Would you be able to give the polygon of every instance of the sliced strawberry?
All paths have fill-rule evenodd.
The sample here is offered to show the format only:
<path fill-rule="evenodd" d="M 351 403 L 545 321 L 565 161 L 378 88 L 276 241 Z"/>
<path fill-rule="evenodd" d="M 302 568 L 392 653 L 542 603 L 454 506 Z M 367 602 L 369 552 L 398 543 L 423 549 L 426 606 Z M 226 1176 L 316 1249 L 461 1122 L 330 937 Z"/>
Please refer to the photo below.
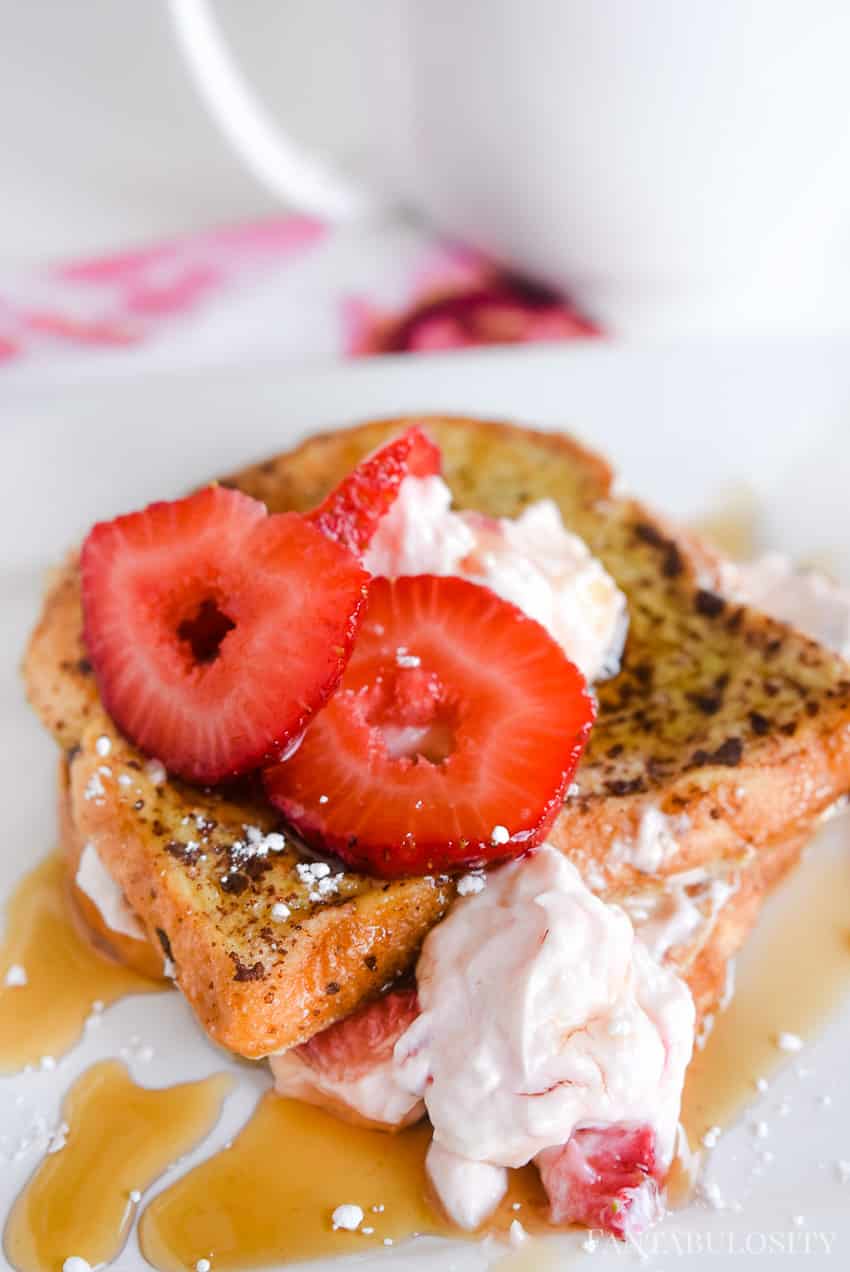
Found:
<path fill-rule="evenodd" d="M 550 1217 L 555 1224 L 577 1223 L 609 1232 L 622 1239 L 639 1234 L 659 1218 L 663 1210 L 659 1185 L 654 1132 L 649 1126 L 613 1126 L 577 1130 L 566 1145 L 544 1151 L 536 1159 L 550 1204 Z"/>
<path fill-rule="evenodd" d="M 263 504 L 236 491 L 213 486 L 183 500 L 153 504 L 145 510 L 94 526 L 83 545 L 81 563 L 85 637 L 104 705 L 122 730 L 143 749 L 157 756 L 171 772 L 197 782 L 212 782 L 247 771 L 288 745 L 337 686 L 353 643 L 368 577 L 350 554 L 296 514 L 268 515 Z"/>
<path fill-rule="evenodd" d="M 440 473 L 441 455 L 438 447 L 416 426 L 411 426 L 401 435 L 363 460 L 319 506 L 307 515 L 329 538 L 335 539 L 356 556 L 360 556 L 368 546 L 378 524 L 396 499 L 401 482 L 408 475 L 422 477 Z"/>
<path fill-rule="evenodd" d="M 311 1068 L 334 1082 L 355 1081 L 392 1057 L 395 1044 L 419 1013 L 416 991 L 412 989 L 391 991 L 363 1006 L 346 1018 L 328 1027 L 294 1050 L 299 1058 Z"/>
<path fill-rule="evenodd" d="M 366 615 L 350 662 L 336 695 L 311 725 L 297 753 L 264 774 L 268 796 L 309 841 L 333 851 L 351 865 L 385 877 L 444 870 L 516 855 L 540 842 L 555 817 L 590 730 L 595 711 L 581 675 L 545 629 L 489 590 L 459 578 L 424 576 L 372 581 Z"/>
<path fill-rule="evenodd" d="M 270 1058 L 276 1089 L 280 1095 L 316 1105 L 358 1124 L 387 1129 L 399 1129 L 421 1119 L 426 1112 L 422 1100 L 401 1084 L 394 1058 L 395 1044 L 419 1013 L 415 989 L 403 989 L 390 992 L 360 1008 L 348 1017 L 332 1025 L 302 1045 Z"/>

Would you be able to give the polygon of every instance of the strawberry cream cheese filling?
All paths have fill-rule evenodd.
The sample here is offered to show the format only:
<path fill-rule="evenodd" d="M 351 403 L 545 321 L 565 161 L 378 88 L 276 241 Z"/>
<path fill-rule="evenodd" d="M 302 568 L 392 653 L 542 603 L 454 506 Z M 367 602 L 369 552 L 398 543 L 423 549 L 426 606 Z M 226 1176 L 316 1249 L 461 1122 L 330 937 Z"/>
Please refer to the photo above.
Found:
<path fill-rule="evenodd" d="M 593 1128 L 647 1128 L 642 1159 L 635 1164 L 628 1197 L 611 1197 L 619 1211 L 647 1212 L 673 1155 L 684 1075 L 692 1050 L 695 1012 L 689 990 L 673 972 L 657 964 L 636 937 L 626 913 L 591 894 L 571 862 L 546 845 L 531 856 L 491 872 L 485 889 L 460 901 L 426 939 L 416 972 L 421 1013 L 393 1049 L 401 1084 L 422 1097 L 435 1131 L 428 1172 L 449 1213 L 475 1227 L 492 1208 L 492 1177 L 475 1205 L 479 1166 L 519 1167 L 537 1159 L 551 1194 L 557 1187 L 561 1219 L 582 1219 L 584 1189 L 570 1202 L 570 1183 L 586 1185 L 591 1166 L 579 1139 L 570 1154 L 563 1154 L 576 1133 Z M 450 1194 L 440 1185 L 451 1180 Z"/>
<path fill-rule="evenodd" d="M 425 1111 L 422 1099 L 399 1082 L 399 1069 L 394 1057 L 395 1044 L 418 1015 L 417 995 L 414 990 L 396 990 L 356 1011 L 350 1016 L 326 1029 L 302 1045 L 270 1058 L 276 1089 L 280 1095 L 323 1107 L 352 1122 L 396 1129 L 420 1120 Z"/>
<path fill-rule="evenodd" d="M 467 1230 L 480 1226 L 507 1190 L 507 1168 L 537 1162 L 556 1223 L 582 1222 L 623 1235 L 640 1231 L 661 1213 L 660 1188 L 673 1155 L 685 1070 L 692 1054 L 695 1014 L 690 992 L 673 971 L 656 963 L 623 911 L 596 898 L 567 859 L 546 844 L 531 855 L 491 871 L 482 890 L 463 897 L 427 937 L 417 967 L 417 992 L 391 993 L 302 1047 L 271 1060 L 279 1091 L 386 1124 L 397 1109 L 396 1124 L 407 1124 L 426 1110 L 435 1130 L 427 1161 L 428 1175 L 449 1216 Z M 365 1044 L 367 1027 L 373 1030 L 374 1048 Z"/>
<path fill-rule="evenodd" d="M 628 625 L 626 598 L 580 538 L 566 531 L 555 503 L 548 499 L 531 504 L 516 518 L 491 518 L 475 512 L 452 512 L 450 489 L 438 475 L 404 477 L 395 501 L 379 523 L 362 561 L 371 574 L 389 578 L 417 574 L 454 575 L 488 587 L 546 628 L 590 682 L 607 677 L 617 671 Z"/>

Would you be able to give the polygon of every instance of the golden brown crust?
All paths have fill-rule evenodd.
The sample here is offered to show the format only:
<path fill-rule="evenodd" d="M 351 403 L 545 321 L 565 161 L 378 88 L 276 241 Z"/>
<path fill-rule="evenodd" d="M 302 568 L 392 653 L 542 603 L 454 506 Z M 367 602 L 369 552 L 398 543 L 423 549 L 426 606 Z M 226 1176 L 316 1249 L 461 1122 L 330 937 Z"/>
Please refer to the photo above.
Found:
<path fill-rule="evenodd" d="M 61 566 L 51 572 L 40 617 L 29 641 L 22 668 L 28 700 L 45 726 L 63 749 L 69 750 L 77 744 L 87 720 L 100 708 L 99 695 L 83 638 L 83 621 L 78 566 L 78 552 L 70 552 Z"/>
<path fill-rule="evenodd" d="M 677 849 L 660 864 L 656 876 L 762 855 L 784 839 L 807 836 L 821 811 L 850 788 L 850 670 L 845 662 L 790 629 L 716 596 L 717 558 L 694 536 L 681 535 L 634 500 L 612 495 L 609 465 L 567 437 L 484 421 L 428 417 L 422 421 L 443 449 L 445 473 L 457 505 L 509 517 L 544 496 L 556 501 L 566 525 L 584 538 L 629 596 L 630 630 L 621 673 L 599 688 L 600 716 L 578 775 L 579 794 L 568 801 L 551 837 L 602 890 L 629 891 L 647 886 L 630 852 L 648 808 L 675 817 Z M 128 757 L 134 753 L 105 720 L 99 724 L 96 688 L 85 663 L 78 575 L 72 558 L 53 584 L 24 662 L 29 699 L 64 748 L 83 747 L 73 762 L 74 816 L 84 834 L 90 835 L 153 936 L 160 927 L 172 944 L 181 984 L 212 1036 L 232 1049 L 253 1057 L 297 1041 L 345 1013 L 411 961 L 426 930 L 449 903 L 445 891 L 417 879 L 391 887 L 360 876 L 343 904 L 315 905 L 283 943 L 259 937 L 241 901 L 231 912 L 214 883 L 169 854 L 124 798 L 85 802 L 84 791 L 96 764 L 92 731 L 109 730 Z M 411 421 L 399 418 L 314 437 L 294 450 L 226 479 L 278 511 L 313 507 L 366 453 Z M 166 803 L 164 825 L 183 807 L 215 807 L 220 799 L 169 782 L 161 793 L 148 786 L 139 798 Z M 232 839 L 244 820 L 266 825 L 269 813 L 241 795 L 226 812 Z M 260 963 L 263 979 L 237 979 L 234 972 Z M 262 888 L 251 882 L 250 903 L 263 900 Z M 366 956 L 377 961 L 375 974 L 363 972 Z M 746 929 L 743 899 L 735 929 Z M 236 930 L 234 912 L 243 915 L 245 931 Z M 274 873 L 274 887 L 290 885 Z"/>
<path fill-rule="evenodd" d="M 734 873 L 732 894 L 691 940 L 670 950 L 666 957 L 688 983 L 695 1001 L 698 1026 L 719 1009 L 724 995 L 729 962 L 739 951 L 756 922 L 766 897 L 798 860 L 807 839 L 795 837 L 764 852 L 748 866 Z M 167 942 L 184 954 L 184 968 L 177 977 L 208 1031 L 218 1041 L 245 1055 L 245 1024 L 236 1034 L 226 1022 L 268 1013 L 254 1001 L 249 1002 L 250 988 L 232 978 L 232 968 L 225 965 L 224 976 L 215 983 L 215 1000 L 194 979 L 197 968 L 209 966 L 209 947 L 219 939 L 219 931 L 210 931 L 207 914 L 181 913 L 180 905 L 170 908 L 165 897 L 156 912 L 168 930 L 182 934 Z M 60 843 L 69 865 L 69 882 L 82 919 L 97 945 L 110 956 L 157 980 L 161 975 L 163 948 L 158 934 L 153 944 L 122 936 L 107 928 L 98 910 L 85 895 L 72 887 L 83 839 L 73 819 L 66 761 L 59 765 L 59 813 Z M 367 996 L 375 990 L 374 980 L 363 986 L 358 961 L 370 958 L 358 945 L 358 933 L 350 925 L 334 929 L 334 958 L 309 965 L 313 986 L 304 986 L 304 993 L 321 995 L 331 977 Z M 419 943 L 422 916 L 410 912 L 411 926 L 400 932 L 394 898 L 392 920 L 396 933 L 395 949 L 404 951 Z M 149 860 L 144 819 L 132 821 L 141 829 L 122 841 L 131 850 L 122 856 L 139 857 L 145 876 Z M 242 938 L 232 944 L 243 960 L 268 956 L 268 946 L 251 947 L 246 925 Z M 268 881 L 277 894 L 296 885 L 279 870 Z M 222 1001 L 226 1003 L 225 1023 L 217 1025 Z M 111 816 L 115 809 L 111 796 L 104 807 Z M 82 811 L 83 824 L 91 825 L 93 818 Z M 91 763 L 82 771 L 90 777 L 93 770 Z M 124 761 L 114 762 L 116 774 Z M 97 844 L 102 848 L 105 840 L 98 835 Z M 186 835 L 179 823 L 175 833 Z M 134 794 L 144 788 L 139 784 L 133 787 Z M 309 1037 L 314 1032 L 311 1014 Z M 138 770 L 131 770 L 135 783 Z M 268 913 L 268 898 L 262 912 Z"/>
<path fill-rule="evenodd" d="M 71 813 L 79 837 L 92 842 L 146 928 L 150 942 L 174 963 L 175 978 L 213 1041 L 243 1056 L 256 1059 L 311 1037 L 407 970 L 426 932 L 444 913 L 454 892 L 449 885 L 417 878 L 386 885 L 360 875 L 344 874 L 337 891 L 323 902 L 309 899 L 315 888 L 299 878 L 296 868 L 303 858 L 292 847 L 251 856 L 244 850 L 248 825 L 266 834 L 278 825 L 273 809 L 248 791 L 207 793 L 174 780 L 163 781 L 103 714 L 90 722 L 71 761 Z M 285 921 L 275 920 L 271 907 L 281 901 L 292 913 Z M 99 754 L 95 742 L 104 736 L 111 742 L 107 758 Z"/>

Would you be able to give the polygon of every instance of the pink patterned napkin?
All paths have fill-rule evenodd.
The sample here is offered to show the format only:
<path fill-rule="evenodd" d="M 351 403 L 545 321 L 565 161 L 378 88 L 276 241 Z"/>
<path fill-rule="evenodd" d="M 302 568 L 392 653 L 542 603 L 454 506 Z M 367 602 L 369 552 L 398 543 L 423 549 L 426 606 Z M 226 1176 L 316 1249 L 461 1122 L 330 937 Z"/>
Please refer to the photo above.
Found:
<path fill-rule="evenodd" d="M 464 346 L 558 340 L 597 335 L 599 330 L 563 296 L 499 269 L 475 253 L 436 241 L 418 227 L 397 221 L 365 227 L 331 228 L 306 218 L 287 217 L 195 234 L 149 247 L 0 278 L 0 370 L 12 368 L 34 382 L 46 374 L 217 365 L 321 356 L 452 349 Z"/>

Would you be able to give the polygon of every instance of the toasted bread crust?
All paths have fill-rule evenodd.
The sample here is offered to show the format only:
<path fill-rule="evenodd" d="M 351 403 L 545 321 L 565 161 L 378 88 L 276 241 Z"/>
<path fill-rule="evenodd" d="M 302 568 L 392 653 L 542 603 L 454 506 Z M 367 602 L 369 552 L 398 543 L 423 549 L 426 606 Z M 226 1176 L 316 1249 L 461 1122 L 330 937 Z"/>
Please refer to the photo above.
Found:
<path fill-rule="evenodd" d="M 631 850 L 649 809 L 675 818 L 677 849 L 658 862 L 655 879 L 704 865 L 760 859 L 780 842 L 808 835 L 821 811 L 850 788 L 850 668 L 840 659 L 789 628 L 716 596 L 716 558 L 692 536 L 680 535 L 634 500 L 612 495 L 610 466 L 568 438 L 509 425 L 440 417 L 421 420 L 443 449 L 445 474 L 458 506 L 510 517 L 534 499 L 553 498 L 568 528 L 582 536 L 629 596 L 630 631 L 620 674 L 599 687 L 600 716 L 578 774 L 579 794 L 568 801 L 550 837 L 602 891 L 622 892 L 647 887 Z M 293 879 L 295 856 L 288 857 L 235 901 L 221 890 L 217 877 L 166 852 L 151 823 L 175 827 L 191 808 L 221 811 L 217 850 L 238 838 L 245 822 L 268 828 L 270 811 L 242 795 L 229 801 L 171 782 L 154 789 L 141 769 L 131 769 L 140 792 L 131 802 L 109 784 L 102 802 L 84 798 L 98 761 L 94 736 L 109 733 L 122 763 L 144 764 L 103 715 L 84 649 L 78 575 L 71 557 L 51 587 L 23 669 L 30 701 L 62 747 L 78 750 L 71 763 L 73 816 L 81 833 L 93 839 L 151 936 L 164 931 L 178 967 L 178 981 L 213 1038 L 242 1055 L 259 1056 L 302 1040 L 347 1012 L 412 963 L 421 940 L 451 900 L 451 889 L 418 879 L 391 886 L 354 875 L 341 903 L 304 905 L 302 884 L 296 923 L 284 938 L 263 936 L 246 906 L 300 893 Z M 370 450 L 412 421 L 399 418 L 314 437 L 295 450 L 225 479 L 278 511 L 312 507 Z M 743 902 L 735 931 L 744 929 Z"/>
<path fill-rule="evenodd" d="M 79 553 L 75 551 L 69 553 L 62 565 L 50 573 L 40 618 L 30 638 L 22 669 L 29 702 L 47 729 L 52 733 L 60 747 L 68 751 L 77 745 L 88 720 L 100 711 L 100 699 L 84 640 L 79 571 Z"/>
<path fill-rule="evenodd" d="M 665 959 L 677 969 L 691 989 L 696 1008 L 698 1028 L 718 1011 L 724 998 L 729 964 L 741 948 L 757 920 L 766 897 L 798 861 L 807 840 L 797 837 L 774 847 L 735 874 L 730 897 L 692 938 L 668 951 Z M 113 933 L 89 899 L 72 887 L 83 840 L 73 816 L 68 765 L 63 759 L 58 768 L 60 846 L 69 865 L 69 884 L 88 932 L 104 953 L 157 980 L 162 976 L 163 946 L 158 932 L 152 944 Z M 244 991 L 227 975 L 217 983 L 215 1002 L 193 989 L 193 968 L 206 964 L 206 951 L 209 934 L 204 913 L 179 915 L 164 905 L 156 911 L 165 921 L 178 920 L 169 929 L 183 934 L 174 938 L 177 949 L 183 953 L 186 935 L 186 972 L 175 969 L 207 1031 L 228 1047 L 235 1037 L 232 1021 L 239 1019 L 245 1006 Z M 332 971 L 325 967 L 321 976 L 338 975 L 350 986 L 359 979 L 358 951 L 353 944 L 344 950 Z M 216 1031 L 212 1022 L 219 1016 L 220 1003 L 233 1001 L 228 1024 Z M 265 1018 L 267 1005 L 254 1003 L 249 1011 L 252 1022 L 256 1013 Z M 375 990 L 372 984 L 361 988 L 365 997 Z M 254 952 L 267 957 L 268 949 L 259 947 Z M 416 939 L 417 920 L 408 938 Z M 83 823 L 90 824 L 92 819 L 82 812 Z M 288 879 L 277 887 L 294 886 Z M 339 938 L 341 945 L 346 929 L 340 929 Z M 199 960 L 199 947 L 204 949 L 204 960 Z M 98 836 L 97 842 L 103 850 L 104 840 Z M 131 850 L 138 836 L 129 839 Z M 314 1032 L 311 1018 L 308 1037 Z M 170 937 L 167 945 L 174 952 Z"/>
<path fill-rule="evenodd" d="M 304 858 L 292 847 L 241 860 L 248 825 L 265 833 L 277 827 L 275 811 L 248 791 L 207 793 L 171 779 L 163 783 L 103 713 L 89 724 L 70 762 L 70 807 L 78 838 L 92 843 L 145 927 L 150 942 L 174 963 L 175 979 L 213 1040 L 247 1058 L 259 1058 L 309 1038 L 407 971 L 423 936 L 445 911 L 453 895 L 452 885 L 422 878 L 382 884 L 362 875 L 344 874 L 337 892 L 322 901 L 309 899 L 314 887 L 300 879 L 296 868 Z M 276 920 L 271 907 L 282 901 L 292 912 L 286 920 Z M 106 763 L 95 745 L 104 736 L 111 742 Z"/>

